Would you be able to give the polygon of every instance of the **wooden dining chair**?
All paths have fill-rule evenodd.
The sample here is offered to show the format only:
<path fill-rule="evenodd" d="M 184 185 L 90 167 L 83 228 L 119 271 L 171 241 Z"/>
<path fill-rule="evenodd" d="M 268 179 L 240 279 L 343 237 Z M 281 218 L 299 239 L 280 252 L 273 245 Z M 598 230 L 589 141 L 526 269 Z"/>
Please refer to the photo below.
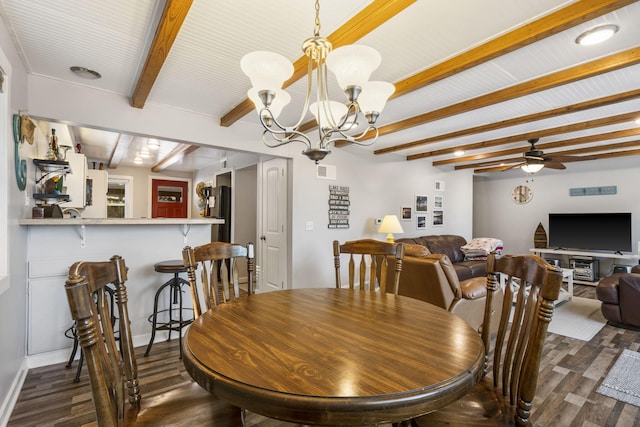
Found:
<path fill-rule="evenodd" d="M 555 302 L 558 298 L 562 281 L 562 271 L 535 255 L 501 256 L 491 253 L 487 261 L 487 296 L 482 334 L 486 352 L 485 369 L 486 375 L 492 351 L 492 374 L 487 376 L 467 395 L 443 409 L 410 421 L 413 426 L 465 425 L 482 426 L 507 425 L 513 424 L 523 426 L 528 424 L 536 390 L 541 356 L 548 327 L 553 315 Z M 498 295 L 500 273 L 507 278 L 501 312 L 491 315 L 492 300 Z M 492 334 L 491 321 L 500 321 L 496 335 Z M 492 339 L 495 343 L 491 350 Z"/>
<path fill-rule="evenodd" d="M 241 424 L 240 410 L 209 393 L 193 382 L 149 398 L 142 398 L 133 345 L 127 304 L 128 300 L 126 287 L 127 271 L 124 260 L 117 255 L 105 262 L 76 262 L 70 268 L 65 288 L 72 317 L 76 324 L 78 340 L 84 354 L 89 375 L 98 427 L 112 427 L 126 425 L 154 426 L 175 425 L 208 425 L 233 426 Z M 109 298 L 105 289 L 108 284 L 113 284 L 119 331 L 119 347 L 116 343 L 110 315 Z"/>
<path fill-rule="evenodd" d="M 241 259 L 246 260 L 247 276 L 247 291 L 249 295 L 254 293 L 254 275 L 255 263 L 254 246 L 252 242 L 245 246 L 222 242 L 213 242 L 193 248 L 188 246 L 183 249 L 183 262 L 186 267 L 192 295 L 194 314 L 194 318 L 198 318 L 203 312 L 214 306 L 228 301 L 233 298 L 239 298 L 241 293 L 239 285 L 239 264 Z M 200 287 L 198 283 L 196 271 L 200 267 Z M 201 289 L 204 302 L 204 311 L 202 306 L 199 288 Z"/>
<path fill-rule="evenodd" d="M 388 259 L 394 259 L 396 263 L 390 268 L 394 268 L 393 283 L 388 284 L 393 287 L 393 293 L 397 295 L 404 254 L 404 244 L 398 244 L 368 239 L 350 241 L 340 244 L 336 239 L 333 243 L 333 250 L 335 270 L 336 288 L 341 288 L 340 259 L 342 254 L 349 254 L 348 270 L 349 288 L 354 290 L 355 284 L 355 273 L 357 267 L 359 289 L 373 291 L 379 290 L 382 294 L 386 292 L 387 270 L 390 266 Z"/>

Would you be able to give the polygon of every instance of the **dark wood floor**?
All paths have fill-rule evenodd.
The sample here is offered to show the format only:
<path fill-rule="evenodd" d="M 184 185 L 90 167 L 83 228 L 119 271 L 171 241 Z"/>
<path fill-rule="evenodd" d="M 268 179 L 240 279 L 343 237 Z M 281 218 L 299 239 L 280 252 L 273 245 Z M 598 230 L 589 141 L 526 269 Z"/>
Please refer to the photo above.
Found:
<path fill-rule="evenodd" d="M 640 408 L 597 394 L 595 391 L 623 349 L 640 351 L 640 333 L 607 325 L 591 341 L 587 342 L 550 333 L 546 342 L 539 383 L 533 410 L 532 423 L 536 426 L 640 426 Z M 86 369 L 84 369 L 79 383 L 72 383 L 76 368 L 66 370 L 64 363 L 30 370 L 7 427 L 38 426 L 76 426 L 95 425 L 95 419 Z M 191 381 L 178 357 L 178 343 L 175 339 L 171 342 L 154 344 L 150 357 L 142 357 L 144 346 L 137 349 L 143 395 L 152 395 Z M 595 287 L 575 285 L 575 296 L 595 298 Z M 247 425 L 262 426 L 280 426 L 280 422 L 249 421 Z"/>

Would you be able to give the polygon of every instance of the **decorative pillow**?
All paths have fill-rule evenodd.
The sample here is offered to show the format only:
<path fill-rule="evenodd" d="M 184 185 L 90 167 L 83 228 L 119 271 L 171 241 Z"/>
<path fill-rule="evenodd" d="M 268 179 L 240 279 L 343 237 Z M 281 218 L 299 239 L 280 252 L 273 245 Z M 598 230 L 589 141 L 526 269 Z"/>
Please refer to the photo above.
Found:
<path fill-rule="evenodd" d="M 465 259 L 469 260 L 474 259 L 482 259 L 487 257 L 490 252 L 495 251 L 501 251 L 503 248 L 503 243 L 501 240 L 493 238 L 474 238 L 468 243 L 462 246 L 461 250 L 465 255 Z"/>
<path fill-rule="evenodd" d="M 431 253 L 427 247 L 422 245 L 416 244 L 408 244 L 404 243 L 405 249 L 405 256 L 420 257 L 430 255 Z"/>

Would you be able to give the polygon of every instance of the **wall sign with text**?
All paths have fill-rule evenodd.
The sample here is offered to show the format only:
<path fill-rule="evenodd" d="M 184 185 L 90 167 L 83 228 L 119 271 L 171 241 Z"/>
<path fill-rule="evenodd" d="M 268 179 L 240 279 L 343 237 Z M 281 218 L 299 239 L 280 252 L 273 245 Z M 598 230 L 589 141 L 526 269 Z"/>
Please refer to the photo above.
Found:
<path fill-rule="evenodd" d="M 330 229 L 349 229 L 350 200 L 349 199 L 349 186 L 341 186 L 329 185 L 329 209 L 328 214 L 329 218 L 328 227 Z"/>

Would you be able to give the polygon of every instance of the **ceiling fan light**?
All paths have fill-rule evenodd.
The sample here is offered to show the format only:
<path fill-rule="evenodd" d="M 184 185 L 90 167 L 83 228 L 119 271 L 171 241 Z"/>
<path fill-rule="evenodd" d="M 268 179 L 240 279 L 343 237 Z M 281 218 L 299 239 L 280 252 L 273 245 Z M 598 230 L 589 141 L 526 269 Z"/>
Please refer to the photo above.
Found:
<path fill-rule="evenodd" d="M 585 46 L 594 45 L 605 41 L 612 37 L 619 29 L 618 25 L 608 24 L 595 27 L 582 33 L 581 35 L 577 37 L 575 41 L 577 44 Z"/>
<path fill-rule="evenodd" d="M 527 163 L 529 164 L 525 164 L 521 165 L 521 168 L 524 172 L 532 174 L 538 172 L 544 168 L 544 164 L 540 163 Z"/>
<path fill-rule="evenodd" d="M 282 88 L 284 82 L 293 74 L 294 68 L 291 62 L 282 55 L 273 52 L 263 51 L 254 51 L 243 56 L 240 63 L 242 71 L 250 78 L 252 85 L 257 91 L 264 90 L 276 91 Z"/>
<path fill-rule="evenodd" d="M 370 47 L 361 45 L 347 45 L 338 48 L 330 52 L 326 59 L 327 68 L 334 73 L 342 90 L 344 90 L 350 86 L 362 86 L 368 81 L 371 74 L 381 64 L 381 55 L 374 49 Z"/>

